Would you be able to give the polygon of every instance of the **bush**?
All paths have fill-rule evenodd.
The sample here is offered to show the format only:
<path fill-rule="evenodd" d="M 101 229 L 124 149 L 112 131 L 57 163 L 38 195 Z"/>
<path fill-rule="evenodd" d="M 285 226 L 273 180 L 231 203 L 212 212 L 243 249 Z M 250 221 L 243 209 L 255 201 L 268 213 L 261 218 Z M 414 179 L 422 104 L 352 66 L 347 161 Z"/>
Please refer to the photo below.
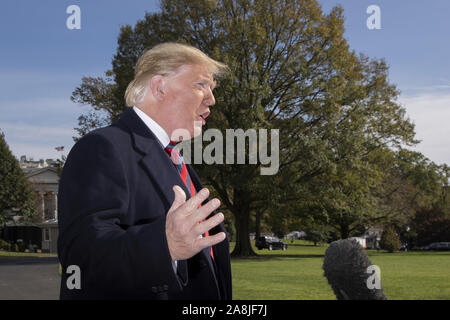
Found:
<path fill-rule="evenodd" d="M 2 239 L 0 239 L 0 250 L 10 251 L 11 249 L 11 244 L 8 242 Z"/>
<path fill-rule="evenodd" d="M 16 243 L 12 245 L 11 250 L 13 252 L 20 252 L 19 247 L 20 246 Z"/>
<path fill-rule="evenodd" d="M 325 228 L 319 228 L 317 229 L 312 229 L 307 231 L 306 233 L 305 240 L 308 240 L 314 242 L 314 245 L 317 246 L 317 244 L 324 243 L 328 242 L 330 238 L 329 230 Z"/>
<path fill-rule="evenodd" d="M 25 252 L 26 248 L 27 249 L 26 245 L 22 242 L 18 242 L 18 249 L 19 251 L 17 252 Z"/>
<path fill-rule="evenodd" d="M 387 226 L 383 231 L 380 242 L 380 245 L 382 249 L 386 250 L 391 253 L 399 250 L 401 246 L 401 244 L 399 236 L 395 230 L 392 226 Z"/>

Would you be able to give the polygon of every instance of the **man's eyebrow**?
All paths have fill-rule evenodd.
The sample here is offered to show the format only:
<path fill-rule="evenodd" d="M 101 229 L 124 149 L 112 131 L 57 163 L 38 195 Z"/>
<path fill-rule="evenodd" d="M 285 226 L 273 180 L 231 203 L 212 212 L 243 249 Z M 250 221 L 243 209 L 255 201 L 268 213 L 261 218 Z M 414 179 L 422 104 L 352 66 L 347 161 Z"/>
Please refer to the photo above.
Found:
<path fill-rule="evenodd" d="M 202 77 L 200 81 L 204 82 L 208 82 L 213 90 L 216 87 L 217 83 L 215 79 L 210 80 L 212 79 L 209 78 L 207 77 Z"/>

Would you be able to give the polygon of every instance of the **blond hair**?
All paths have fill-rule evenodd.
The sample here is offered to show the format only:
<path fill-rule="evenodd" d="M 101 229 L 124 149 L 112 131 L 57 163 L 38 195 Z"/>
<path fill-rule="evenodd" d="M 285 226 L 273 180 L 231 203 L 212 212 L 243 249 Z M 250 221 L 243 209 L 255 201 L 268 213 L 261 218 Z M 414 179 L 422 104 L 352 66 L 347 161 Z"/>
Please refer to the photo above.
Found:
<path fill-rule="evenodd" d="M 125 93 L 125 99 L 127 107 L 131 107 L 144 100 L 149 84 L 149 80 L 156 75 L 161 75 L 166 76 L 174 73 L 177 69 L 183 65 L 199 65 L 206 66 L 214 78 L 219 77 L 226 73 L 228 69 L 226 65 L 222 63 L 210 58 L 200 50 L 191 46 L 177 43 L 168 42 L 157 45 L 144 51 L 139 58 L 136 65 L 134 78 L 129 84 Z"/>

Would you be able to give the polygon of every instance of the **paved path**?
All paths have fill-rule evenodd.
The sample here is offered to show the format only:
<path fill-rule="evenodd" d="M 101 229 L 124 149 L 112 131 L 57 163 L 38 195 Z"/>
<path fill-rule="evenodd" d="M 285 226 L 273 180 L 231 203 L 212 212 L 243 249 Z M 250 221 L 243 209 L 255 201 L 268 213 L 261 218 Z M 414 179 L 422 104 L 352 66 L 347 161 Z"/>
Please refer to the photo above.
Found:
<path fill-rule="evenodd" d="M 58 274 L 58 258 L 23 258 L 9 259 L 0 259 L 0 300 L 55 300 L 59 299 L 60 277 Z"/>

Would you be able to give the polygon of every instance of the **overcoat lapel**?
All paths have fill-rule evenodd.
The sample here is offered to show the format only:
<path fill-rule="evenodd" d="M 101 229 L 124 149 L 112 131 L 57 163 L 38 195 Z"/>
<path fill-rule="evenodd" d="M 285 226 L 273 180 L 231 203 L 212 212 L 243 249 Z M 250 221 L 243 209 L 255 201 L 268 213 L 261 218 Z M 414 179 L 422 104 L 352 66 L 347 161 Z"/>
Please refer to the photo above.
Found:
<path fill-rule="evenodd" d="M 186 198 L 189 199 L 190 195 L 178 172 L 173 164 L 164 150 L 164 148 L 153 133 L 142 121 L 133 109 L 130 108 L 124 112 L 119 121 L 123 121 L 128 128 L 131 134 L 135 148 L 143 155 L 141 163 L 152 179 L 160 189 L 160 190 L 167 203 L 169 209 L 174 200 L 174 193 L 172 189 L 174 185 L 180 186 L 186 194 Z"/>

